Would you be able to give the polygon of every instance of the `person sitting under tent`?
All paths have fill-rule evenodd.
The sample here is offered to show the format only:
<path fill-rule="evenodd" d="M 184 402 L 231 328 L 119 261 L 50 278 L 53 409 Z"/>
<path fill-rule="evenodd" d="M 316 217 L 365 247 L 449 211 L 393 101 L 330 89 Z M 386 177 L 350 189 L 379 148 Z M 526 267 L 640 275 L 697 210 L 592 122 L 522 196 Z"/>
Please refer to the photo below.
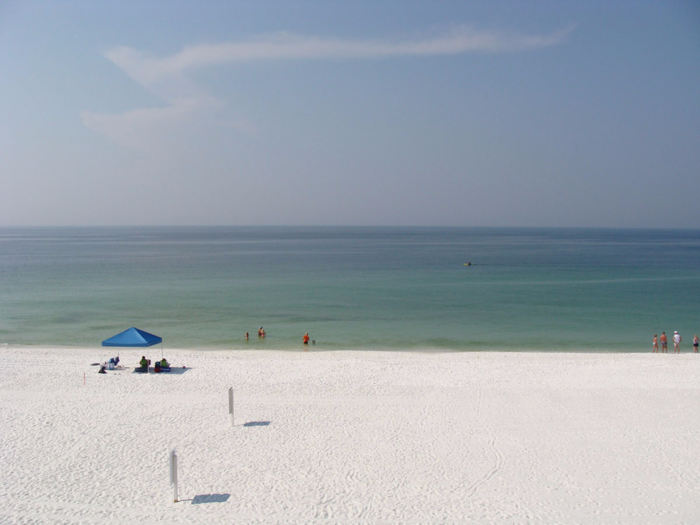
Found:
<path fill-rule="evenodd" d="M 111 370 L 115 369 L 119 362 L 119 356 L 112 358 L 109 359 L 107 368 L 110 370 Z"/>
<path fill-rule="evenodd" d="M 150 364 L 150 360 L 147 360 L 144 355 L 142 357 L 139 363 L 141 368 L 146 370 L 147 371 Z"/>
<path fill-rule="evenodd" d="M 159 362 L 160 366 L 160 371 L 163 372 L 170 372 L 171 370 L 171 366 L 168 361 L 164 358 Z"/>

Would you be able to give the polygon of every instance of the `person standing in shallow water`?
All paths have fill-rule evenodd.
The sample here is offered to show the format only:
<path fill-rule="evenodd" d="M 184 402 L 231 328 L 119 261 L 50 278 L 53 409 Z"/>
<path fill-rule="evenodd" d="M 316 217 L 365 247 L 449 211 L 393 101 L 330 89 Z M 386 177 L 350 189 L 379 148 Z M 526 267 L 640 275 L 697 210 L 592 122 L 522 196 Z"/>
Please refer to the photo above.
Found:
<path fill-rule="evenodd" d="M 653 338 L 653 353 L 658 353 L 658 341 L 657 334 L 655 334 Z"/>
<path fill-rule="evenodd" d="M 667 353 L 667 337 L 664 331 L 660 337 L 660 340 L 662 353 Z"/>
<path fill-rule="evenodd" d="M 308 345 L 310 337 L 309 336 L 308 332 L 307 331 L 303 337 L 303 343 L 304 345 Z"/>
<path fill-rule="evenodd" d="M 697 334 L 695 334 L 693 341 L 693 343 L 694 353 L 698 353 L 698 347 L 700 343 L 700 339 L 699 339 Z"/>

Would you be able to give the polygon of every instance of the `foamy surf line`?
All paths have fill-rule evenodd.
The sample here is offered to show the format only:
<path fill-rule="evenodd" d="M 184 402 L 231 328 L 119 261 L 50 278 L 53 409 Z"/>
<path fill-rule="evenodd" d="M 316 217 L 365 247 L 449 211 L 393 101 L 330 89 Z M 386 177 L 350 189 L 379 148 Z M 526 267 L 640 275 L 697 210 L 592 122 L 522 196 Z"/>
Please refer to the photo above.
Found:
<path fill-rule="evenodd" d="M 699 355 L 555 353 L 340 351 L 329 352 L 164 350 L 174 372 L 142 375 L 133 371 L 142 355 L 155 362 L 161 349 L 93 349 L 2 347 L 0 351 L 0 482 L 0 523 L 340 523 L 449 522 L 530 523 L 695 522 L 700 518 L 696 494 L 700 469 L 700 413 L 697 409 Z M 169 483 L 168 453 L 175 448 L 178 455 L 178 504 Z M 125 369 L 99 374 L 96 363 L 118 354 Z M 234 425 L 228 411 L 228 388 L 234 391 Z"/>

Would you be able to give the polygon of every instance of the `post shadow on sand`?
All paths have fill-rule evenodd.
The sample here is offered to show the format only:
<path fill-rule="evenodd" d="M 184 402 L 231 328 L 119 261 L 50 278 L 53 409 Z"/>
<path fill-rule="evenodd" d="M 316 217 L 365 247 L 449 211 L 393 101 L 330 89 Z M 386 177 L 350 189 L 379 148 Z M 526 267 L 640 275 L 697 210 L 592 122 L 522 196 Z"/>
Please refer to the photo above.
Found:
<path fill-rule="evenodd" d="M 247 422 L 242 425 L 245 427 L 266 426 L 268 426 L 271 424 L 271 421 L 250 421 L 252 422 Z"/>
<path fill-rule="evenodd" d="M 208 503 L 225 502 L 230 498 L 230 494 L 205 494 L 203 495 L 197 495 L 191 500 L 193 505 L 198 504 Z"/>

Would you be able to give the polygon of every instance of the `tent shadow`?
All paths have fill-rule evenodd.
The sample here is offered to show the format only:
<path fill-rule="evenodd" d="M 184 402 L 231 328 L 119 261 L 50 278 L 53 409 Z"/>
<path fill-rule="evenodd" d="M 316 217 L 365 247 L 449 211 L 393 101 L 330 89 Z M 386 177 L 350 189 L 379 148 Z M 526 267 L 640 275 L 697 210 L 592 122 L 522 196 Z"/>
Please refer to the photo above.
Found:
<path fill-rule="evenodd" d="M 171 367 L 169 372 L 165 372 L 161 371 L 160 374 L 177 375 L 181 375 L 192 369 L 191 368 L 177 367 Z M 146 374 L 145 369 L 141 367 L 137 367 L 133 369 L 133 373 L 138 374 Z M 154 374 L 154 367 L 149 367 L 148 372 L 150 374 Z"/>
<path fill-rule="evenodd" d="M 242 426 L 246 427 L 265 426 L 269 426 L 271 423 L 271 421 L 250 421 L 252 422 L 247 422 Z"/>
<path fill-rule="evenodd" d="M 190 370 L 191 370 L 191 368 L 177 367 L 171 367 L 171 368 L 170 372 L 167 372 L 171 375 L 181 375 L 185 373 Z"/>
<path fill-rule="evenodd" d="M 192 505 L 199 504 L 207 503 L 226 502 L 230 498 L 230 494 L 206 494 L 204 495 L 196 495 L 192 500 Z"/>

